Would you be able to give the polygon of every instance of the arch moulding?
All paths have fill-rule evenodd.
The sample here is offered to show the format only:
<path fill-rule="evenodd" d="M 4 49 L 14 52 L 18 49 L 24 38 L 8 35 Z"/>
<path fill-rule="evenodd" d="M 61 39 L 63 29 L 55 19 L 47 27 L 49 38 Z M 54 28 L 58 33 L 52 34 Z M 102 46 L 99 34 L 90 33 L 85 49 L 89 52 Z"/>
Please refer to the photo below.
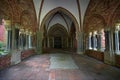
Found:
<path fill-rule="evenodd" d="M 57 12 L 57 11 L 62 12 L 67 15 L 71 18 L 75 25 L 76 31 L 79 32 L 80 30 L 80 28 L 77 20 L 73 14 L 69 11 L 67 9 L 60 7 L 56 7 L 58 8 L 55 8 L 47 13 L 43 19 L 41 25 L 39 25 L 39 28 L 41 32 L 44 32 L 44 25 L 46 21 L 49 17 Z"/>

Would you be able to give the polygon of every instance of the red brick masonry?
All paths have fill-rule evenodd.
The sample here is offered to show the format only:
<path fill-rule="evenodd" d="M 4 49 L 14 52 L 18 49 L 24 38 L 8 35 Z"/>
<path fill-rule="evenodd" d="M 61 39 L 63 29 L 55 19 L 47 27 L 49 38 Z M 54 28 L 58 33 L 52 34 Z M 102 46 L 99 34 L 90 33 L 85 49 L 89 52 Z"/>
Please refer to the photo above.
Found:
<path fill-rule="evenodd" d="M 0 56 L 0 70 L 10 66 L 11 58 L 10 54 L 6 54 L 8 55 Z M 35 54 L 35 50 L 33 49 L 29 50 L 25 50 L 21 52 L 21 58 L 22 60 Z"/>
<path fill-rule="evenodd" d="M 31 50 L 25 50 L 21 52 L 21 56 L 22 60 L 35 54 L 35 50 L 33 49 L 29 49 Z"/>
<path fill-rule="evenodd" d="M 120 67 L 120 55 L 115 55 L 115 65 L 118 67 Z"/>
<path fill-rule="evenodd" d="M 11 57 L 8 53 L 8 55 L 1 56 L 0 59 L 0 70 L 9 66 L 10 66 L 10 61 Z"/>
<path fill-rule="evenodd" d="M 96 51 L 90 50 L 86 50 L 85 53 L 86 54 L 89 56 L 101 61 L 104 61 L 104 52 Z"/>

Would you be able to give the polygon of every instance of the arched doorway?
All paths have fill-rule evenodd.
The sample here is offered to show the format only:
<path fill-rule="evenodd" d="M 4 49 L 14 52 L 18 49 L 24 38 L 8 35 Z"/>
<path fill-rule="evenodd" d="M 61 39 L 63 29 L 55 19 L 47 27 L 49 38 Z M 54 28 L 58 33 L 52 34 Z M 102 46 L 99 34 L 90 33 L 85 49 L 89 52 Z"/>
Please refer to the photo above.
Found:
<path fill-rule="evenodd" d="M 68 35 L 67 31 L 64 27 L 64 26 L 60 24 L 56 24 L 54 25 L 49 29 L 48 33 L 48 37 L 46 38 L 49 38 L 49 47 L 56 48 L 60 48 L 58 49 L 63 48 L 67 48 L 68 46 L 67 47 L 68 43 Z"/>
<path fill-rule="evenodd" d="M 61 49 L 66 48 L 77 48 L 77 44 L 78 42 L 76 38 L 76 33 L 79 33 L 79 26 L 77 21 L 75 17 L 67 10 L 63 8 L 59 7 L 57 8 L 56 8 L 50 11 L 44 18 L 41 24 L 40 28 L 40 32 L 44 33 L 43 34 L 43 41 L 42 39 L 43 43 L 42 41 L 43 45 L 43 48 L 63 48 Z M 62 28 L 58 27 L 61 25 L 62 25 Z M 49 37 L 52 35 L 53 36 L 54 33 L 54 37 Z M 58 24 L 59 26 L 57 26 Z M 56 34 L 58 35 L 55 35 Z"/>

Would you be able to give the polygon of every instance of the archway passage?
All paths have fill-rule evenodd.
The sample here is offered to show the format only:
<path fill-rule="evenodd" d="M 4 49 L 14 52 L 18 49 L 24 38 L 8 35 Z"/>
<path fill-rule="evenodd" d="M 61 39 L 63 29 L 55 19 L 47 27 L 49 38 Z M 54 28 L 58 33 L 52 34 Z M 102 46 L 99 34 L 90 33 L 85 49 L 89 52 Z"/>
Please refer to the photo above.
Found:
<path fill-rule="evenodd" d="M 47 38 L 49 39 L 48 42 L 48 46 L 51 48 L 59 48 L 57 49 L 63 48 L 67 48 L 68 46 L 68 35 L 67 30 L 64 28 L 65 27 L 59 24 L 56 24 L 52 26 L 48 32 L 48 34 Z"/>
<path fill-rule="evenodd" d="M 66 10 L 62 8 L 55 8 L 57 9 L 53 9 L 53 13 L 51 10 L 49 14 L 48 12 L 48 16 L 47 14 L 44 20 L 43 20 L 41 28 L 40 29 L 42 33 L 43 31 L 43 41 L 42 39 L 43 43 L 42 41 L 43 47 L 43 48 L 46 52 L 46 48 L 49 49 L 47 48 L 51 49 L 52 48 L 66 50 L 76 50 L 77 46 L 76 34 L 79 30 L 77 25 L 78 25 L 74 17 L 69 12 L 67 13 L 67 10 Z M 43 25 L 44 23 L 44 27 Z M 68 14 L 69 13 L 69 16 Z"/>
<path fill-rule="evenodd" d="M 54 37 L 54 48 L 62 48 L 62 38 L 60 37 Z"/>

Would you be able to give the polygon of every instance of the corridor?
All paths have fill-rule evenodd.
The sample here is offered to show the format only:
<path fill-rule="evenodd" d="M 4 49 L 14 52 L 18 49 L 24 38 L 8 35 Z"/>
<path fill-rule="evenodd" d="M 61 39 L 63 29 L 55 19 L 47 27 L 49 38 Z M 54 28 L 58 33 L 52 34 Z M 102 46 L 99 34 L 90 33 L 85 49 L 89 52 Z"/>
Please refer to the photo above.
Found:
<path fill-rule="evenodd" d="M 24 60 L 20 63 L 14 66 L 12 66 L 8 68 L 1 71 L 0 72 L 0 80 L 120 80 L 120 69 L 119 69 L 115 67 L 110 66 L 103 63 L 94 59 L 84 55 L 79 55 L 67 52 L 68 53 L 56 52 L 54 53 L 45 54 L 39 55 L 35 55 Z"/>

